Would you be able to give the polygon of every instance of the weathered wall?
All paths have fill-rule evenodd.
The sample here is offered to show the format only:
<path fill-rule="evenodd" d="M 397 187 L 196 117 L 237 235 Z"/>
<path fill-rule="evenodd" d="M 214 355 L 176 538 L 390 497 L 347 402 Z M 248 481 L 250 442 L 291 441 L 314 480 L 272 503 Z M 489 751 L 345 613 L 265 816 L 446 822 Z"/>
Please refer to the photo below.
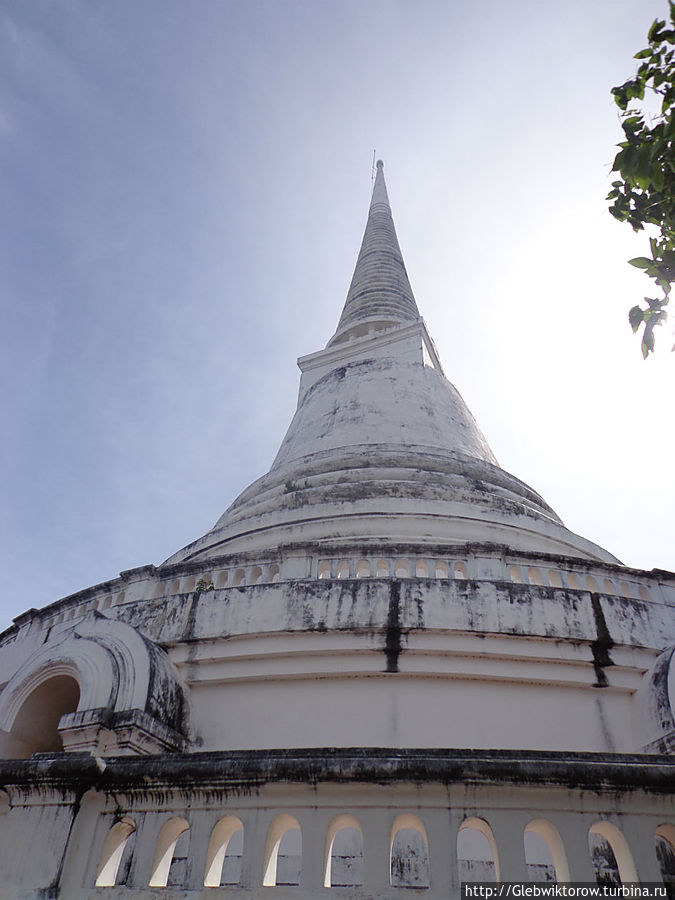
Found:
<path fill-rule="evenodd" d="M 533 828 L 560 844 L 554 856 L 557 880 L 594 881 L 587 834 L 599 825 L 615 837 L 622 879 L 658 882 L 661 876 L 655 849 L 655 829 L 675 821 L 675 806 L 671 791 L 673 762 L 655 756 L 647 769 L 642 758 L 533 754 L 328 751 L 318 752 L 232 755 L 222 754 L 164 757 L 155 760 L 111 759 L 105 765 L 80 755 L 62 759 L 0 764 L 0 783 L 9 793 L 8 809 L 0 813 L 0 865 L 3 900 L 82 900 L 95 897 L 175 900 L 211 896 L 213 889 L 204 885 L 214 838 L 226 817 L 244 831 L 237 887 L 222 887 L 219 895 L 256 899 L 272 895 L 262 878 L 270 869 L 270 834 L 282 835 L 289 824 L 298 825 L 299 884 L 274 888 L 275 898 L 311 898 L 332 894 L 324 885 L 335 827 L 355 826 L 363 839 L 355 844 L 364 883 L 344 890 L 343 897 L 377 900 L 399 896 L 395 875 L 428 880 L 430 897 L 458 897 L 459 873 L 472 867 L 457 855 L 458 831 L 477 824 L 492 838 L 494 871 L 504 881 L 528 879 L 534 859 L 526 857 L 524 833 Z M 118 870 L 123 883 L 95 888 L 111 826 L 128 821 L 134 836 Z M 168 887 L 149 888 L 162 829 L 177 818 L 189 829 L 177 846 Z M 413 858 L 404 856 L 416 831 L 418 854 Z M 43 786 L 38 792 L 32 788 L 38 769 Z M 401 828 L 405 841 L 393 840 Z"/>
<path fill-rule="evenodd" d="M 84 679 L 77 715 L 72 715 L 72 747 L 114 753 L 90 737 L 91 723 L 81 718 L 86 709 L 138 710 L 175 732 L 190 728 L 189 737 L 205 750 L 317 746 L 444 746 L 635 751 L 660 738 L 656 713 L 637 714 L 637 706 L 650 710 L 649 696 L 640 685 L 675 631 L 675 608 L 667 603 L 540 585 L 470 579 L 426 578 L 314 578 L 213 589 L 210 574 L 207 588 L 155 597 L 155 579 L 130 584 L 125 601 L 84 619 L 40 630 L 40 616 L 34 617 L 0 657 L 8 687 L 0 697 L 0 729 L 7 731 L 19 699 L 27 692 L 20 672 L 47 678 L 53 665 L 68 664 L 76 678 Z M 105 639 L 122 649 L 131 637 L 142 653 L 104 653 Z M 101 667 L 82 655 L 94 637 L 100 641 Z M 157 748 L 171 746 L 161 727 L 156 733 Z M 104 684 L 109 657 L 117 683 Z M 140 738 L 129 743 L 129 749 L 152 746 Z M 123 674 L 127 680 L 122 694 L 118 683 Z"/>

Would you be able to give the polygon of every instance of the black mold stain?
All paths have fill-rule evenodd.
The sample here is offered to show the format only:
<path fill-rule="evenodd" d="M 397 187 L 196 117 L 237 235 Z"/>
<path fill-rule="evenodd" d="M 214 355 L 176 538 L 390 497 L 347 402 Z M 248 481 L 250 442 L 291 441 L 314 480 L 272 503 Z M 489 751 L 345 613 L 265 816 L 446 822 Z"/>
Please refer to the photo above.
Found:
<path fill-rule="evenodd" d="M 196 617 L 201 591 L 197 589 L 190 598 L 183 633 L 185 641 L 195 638 Z"/>
<path fill-rule="evenodd" d="M 391 584 L 385 646 L 385 652 L 387 663 L 386 672 L 394 673 L 399 671 L 398 661 L 401 650 L 400 599 L 401 581 L 394 579 Z"/>
<path fill-rule="evenodd" d="M 75 797 L 71 810 L 71 815 L 68 827 L 68 833 L 64 844 L 64 848 L 61 856 L 57 873 L 52 883 L 48 886 L 40 891 L 40 895 L 46 900 L 57 900 L 61 895 L 61 882 L 63 875 L 63 869 L 74 826 L 81 806 L 83 796 L 87 789 L 86 785 L 80 787 Z"/>
<path fill-rule="evenodd" d="M 196 797 L 246 796 L 257 792 L 264 784 L 289 782 L 315 785 L 321 782 L 383 784 L 390 783 L 493 784 L 543 784 L 602 792 L 636 791 L 671 796 L 675 767 L 672 756 L 517 750 L 333 748 L 283 750 L 226 751 L 186 754 L 168 754 L 149 757 L 108 757 L 103 768 L 87 753 L 58 754 L 25 760 L 0 760 L 0 785 L 19 785 L 33 792 L 38 784 L 62 790 L 74 789 L 80 798 L 89 787 L 107 794 L 128 792 L 136 803 L 171 803 L 178 785 L 185 805 Z"/>
<path fill-rule="evenodd" d="M 596 640 L 591 643 L 591 647 L 593 658 L 593 664 L 596 676 L 595 686 L 602 688 L 608 686 L 608 680 L 604 668 L 615 665 L 610 656 L 610 650 L 615 646 L 608 629 L 598 593 L 591 593 L 591 600 L 597 635 Z"/>

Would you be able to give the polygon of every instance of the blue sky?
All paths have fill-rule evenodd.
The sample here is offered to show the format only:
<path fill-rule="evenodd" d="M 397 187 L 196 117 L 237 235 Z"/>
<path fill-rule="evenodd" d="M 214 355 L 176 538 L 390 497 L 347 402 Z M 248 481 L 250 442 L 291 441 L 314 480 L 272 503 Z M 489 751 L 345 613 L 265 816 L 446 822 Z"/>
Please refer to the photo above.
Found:
<path fill-rule="evenodd" d="M 631 74 L 653 17 L 665 14 L 666 0 L 571 0 L 565 4 L 381 0 L 182 0 L 4 1 L 0 6 L 0 316 L 0 385 L 4 434 L 1 446 L 0 540 L 4 588 L 0 602 L 3 621 L 140 564 L 157 563 L 210 528 L 241 489 L 269 468 L 293 411 L 297 394 L 296 357 L 325 346 L 339 317 L 365 224 L 373 150 L 382 155 L 395 218 L 412 285 L 449 377 L 466 399 L 502 465 L 537 489 L 572 528 L 636 567 L 675 569 L 671 529 L 674 502 L 671 338 L 664 333 L 661 352 L 644 364 L 625 317 L 649 286 L 625 261 L 645 251 L 644 240 L 611 220 L 604 201 L 620 125 L 608 89 Z"/>

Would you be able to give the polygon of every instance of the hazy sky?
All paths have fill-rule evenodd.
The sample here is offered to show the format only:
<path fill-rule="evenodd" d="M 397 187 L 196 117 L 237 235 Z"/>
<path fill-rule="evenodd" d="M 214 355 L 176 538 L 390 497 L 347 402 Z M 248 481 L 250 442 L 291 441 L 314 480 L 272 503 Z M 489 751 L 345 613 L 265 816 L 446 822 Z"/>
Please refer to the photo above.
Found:
<path fill-rule="evenodd" d="M 209 529 L 238 493 L 269 468 L 295 407 L 299 374 L 294 359 L 325 346 L 337 323 L 360 244 L 369 200 L 373 149 L 384 159 L 390 199 L 411 283 L 448 375 L 466 399 L 502 466 L 537 489 L 570 527 L 636 567 L 675 569 L 671 523 L 675 499 L 672 465 L 674 360 L 670 328 L 659 336 L 662 351 L 644 364 L 627 323 L 627 310 L 648 291 L 648 281 L 625 260 L 645 252 L 646 239 L 613 221 L 604 203 L 620 128 L 609 90 L 631 74 L 653 17 L 666 14 L 666 0 L 568 0 L 564 3 L 443 0 L 1 0 L 0 5 L 0 305 L 2 625 L 26 608 L 40 606 L 138 565 L 159 562 Z"/>

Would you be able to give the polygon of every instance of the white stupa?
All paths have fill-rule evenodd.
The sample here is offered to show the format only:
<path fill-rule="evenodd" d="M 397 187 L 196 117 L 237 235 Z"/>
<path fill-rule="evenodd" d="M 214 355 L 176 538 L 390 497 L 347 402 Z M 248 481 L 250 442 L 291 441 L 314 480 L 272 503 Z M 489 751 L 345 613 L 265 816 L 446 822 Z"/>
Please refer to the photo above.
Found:
<path fill-rule="evenodd" d="M 324 349 L 301 358 L 298 407 L 270 471 L 243 491 L 210 531 L 157 566 L 144 566 L 19 617 L 0 637 L 0 873 L 5 898 L 317 898 L 456 897 L 461 881 L 671 881 L 675 864 L 673 653 L 675 645 L 675 574 L 628 569 L 607 551 L 568 530 L 537 492 L 501 468 L 467 407 L 446 377 L 414 298 L 393 225 L 382 165 L 379 161 L 364 238 L 337 330 Z"/>

